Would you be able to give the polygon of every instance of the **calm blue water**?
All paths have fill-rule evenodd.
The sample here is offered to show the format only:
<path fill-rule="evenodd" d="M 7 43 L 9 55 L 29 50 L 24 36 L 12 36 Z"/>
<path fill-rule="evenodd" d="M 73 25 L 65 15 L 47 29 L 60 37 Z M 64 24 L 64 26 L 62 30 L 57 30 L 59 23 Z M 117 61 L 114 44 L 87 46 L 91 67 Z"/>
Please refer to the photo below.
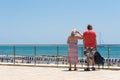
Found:
<path fill-rule="evenodd" d="M 50 56 L 55 56 L 59 55 L 63 56 L 67 56 L 67 54 L 68 46 L 66 45 L 14 45 L 16 46 L 8 45 L 1 45 L 0 48 L 0 55 L 12 55 L 16 54 L 14 55 L 30 56 L 35 56 L 33 55 L 39 56 L 43 55 Z M 109 58 L 107 57 L 114 58 L 120 58 L 120 45 L 98 45 L 98 49 L 97 47 L 98 50 L 104 58 Z M 80 44 L 78 50 L 79 57 L 84 57 L 83 52 L 83 46 L 81 45 Z"/>

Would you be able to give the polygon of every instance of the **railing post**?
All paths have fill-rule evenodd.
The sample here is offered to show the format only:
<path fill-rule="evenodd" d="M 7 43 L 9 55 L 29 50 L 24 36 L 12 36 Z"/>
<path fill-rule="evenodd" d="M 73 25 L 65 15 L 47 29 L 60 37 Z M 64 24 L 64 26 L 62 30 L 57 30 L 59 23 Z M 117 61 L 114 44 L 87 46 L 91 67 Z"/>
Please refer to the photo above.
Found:
<path fill-rule="evenodd" d="M 110 65 L 110 48 L 108 46 L 108 69 Z"/>
<path fill-rule="evenodd" d="M 36 46 L 34 46 L 34 65 L 36 65 Z"/>
<path fill-rule="evenodd" d="M 84 53 L 83 52 L 83 47 L 81 47 L 81 58 L 82 56 L 81 64 L 82 68 L 83 66 L 83 61 L 84 63 L 83 56 Z"/>
<path fill-rule="evenodd" d="M 58 65 L 59 57 L 58 59 L 59 51 L 59 47 L 57 45 L 57 59 L 56 57 L 57 63 L 57 67 Z"/>
<path fill-rule="evenodd" d="M 16 51 L 15 46 L 13 46 L 14 56 L 13 61 L 15 65 L 15 61 Z"/>

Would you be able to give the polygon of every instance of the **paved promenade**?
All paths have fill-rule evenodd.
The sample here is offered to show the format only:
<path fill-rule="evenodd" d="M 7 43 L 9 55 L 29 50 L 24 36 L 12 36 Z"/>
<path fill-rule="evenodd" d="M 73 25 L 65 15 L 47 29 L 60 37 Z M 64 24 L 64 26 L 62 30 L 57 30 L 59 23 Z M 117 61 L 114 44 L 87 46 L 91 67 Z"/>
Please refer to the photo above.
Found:
<path fill-rule="evenodd" d="M 1 64 L 0 69 L 0 80 L 120 80 L 120 71 L 118 70 L 106 70 L 98 69 L 95 71 L 89 71 L 87 72 L 82 69 L 78 69 L 78 71 L 68 71 L 68 69 L 66 68 L 61 68 L 45 67 L 36 67 L 20 66 L 2 66 Z"/>

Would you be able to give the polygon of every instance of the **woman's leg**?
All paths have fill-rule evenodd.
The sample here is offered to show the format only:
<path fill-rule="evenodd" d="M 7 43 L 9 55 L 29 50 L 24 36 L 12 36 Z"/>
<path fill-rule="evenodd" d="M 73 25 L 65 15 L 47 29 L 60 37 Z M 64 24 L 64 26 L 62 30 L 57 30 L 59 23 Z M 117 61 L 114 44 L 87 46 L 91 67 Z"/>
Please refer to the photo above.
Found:
<path fill-rule="evenodd" d="M 71 71 L 71 62 L 69 65 L 69 71 Z"/>
<path fill-rule="evenodd" d="M 75 63 L 74 66 L 74 70 L 77 70 L 76 65 Z"/>

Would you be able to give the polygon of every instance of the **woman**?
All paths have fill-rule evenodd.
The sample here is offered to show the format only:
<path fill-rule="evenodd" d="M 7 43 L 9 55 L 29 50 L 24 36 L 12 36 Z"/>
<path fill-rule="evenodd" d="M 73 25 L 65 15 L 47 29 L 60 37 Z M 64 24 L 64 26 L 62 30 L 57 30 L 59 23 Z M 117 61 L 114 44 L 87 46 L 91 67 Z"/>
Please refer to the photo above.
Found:
<path fill-rule="evenodd" d="M 77 70 L 76 65 L 78 62 L 78 40 L 81 39 L 82 39 L 82 35 L 77 31 L 74 29 L 73 29 L 70 36 L 69 36 L 67 41 L 68 47 L 68 59 L 69 67 L 69 71 L 71 71 L 71 67 L 72 63 L 74 66 L 74 70 Z M 77 35 L 78 34 L 80 35 Z"/>

